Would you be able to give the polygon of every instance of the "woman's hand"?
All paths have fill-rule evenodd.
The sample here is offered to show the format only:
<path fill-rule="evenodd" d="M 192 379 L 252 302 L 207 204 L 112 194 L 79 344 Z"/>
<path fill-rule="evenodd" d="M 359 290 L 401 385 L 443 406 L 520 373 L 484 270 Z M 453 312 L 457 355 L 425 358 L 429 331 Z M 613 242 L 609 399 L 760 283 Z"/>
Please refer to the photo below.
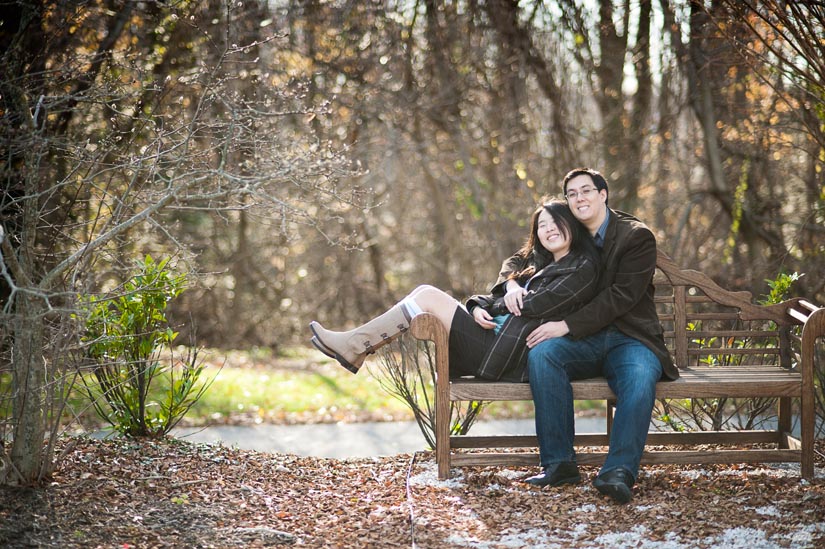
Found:
<path fill-rule="evenodd" d="M 492 329 L 496 327 L 496 323 L 492 319 L 491 315 L 487 311 L 481 307 L 475 307 L 472 312 L 472 314 L 475 320 L 482 328 L 487 329 Z"/>
<path fill-rule="evenodd" d="M 540 343 L 548 339 L 565 336 L 569 333 L 569 329 L 565 321 L 550 321 L 543 324 L 538 327 L 532 332 L 528 336 L 526 340 L 527 347 L 531 349 Z"/>
<path fill-rule="evenodd" d="M 523 305 L 523 296 L 527 294 L 527 290 L 514 281 L 512 280 L 507 282 L 507 292 L 504 298 L 505 305 L 510 313 L 516 316 L 520 316 Z"/>

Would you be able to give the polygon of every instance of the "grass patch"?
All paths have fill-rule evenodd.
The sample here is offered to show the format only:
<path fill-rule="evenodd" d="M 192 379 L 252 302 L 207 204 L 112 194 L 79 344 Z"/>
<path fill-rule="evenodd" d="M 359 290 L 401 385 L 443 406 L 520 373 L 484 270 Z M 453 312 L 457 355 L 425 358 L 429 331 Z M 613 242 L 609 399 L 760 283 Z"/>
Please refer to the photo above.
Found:
<path fill-rule="evenodd" d="M 211 386 L 184 418 L 186 425 L 201 425 L 227 423 L 292 423 L 414 420 L 407 404 L 383 390 L 376 376 L 380 371 L 378 358 L 370 357 L 364 371 L 354 375 L 340 367 L 336 362 L 313 349 L 294 347 L 274 356 L 267 348 L 238 351 L 207 350 L 203 355 L 207 363 L 202 382 L 216 377 Z M 90 404 L 81 384 L 77 385 L 71 392 L 67 408 L 66 423 L 76 419 L 88 430 L 103 426 Z M 532 418 L 534 414 L 532 401 L 487 403 L 480 419 Z M 9 418 L 11 410 L 10 374 L 0 376 L 0 410 Z M 602 401 L 582 402 L 576 401 L 577 413 L 605 409 Z M 163 394 L 162 385 L 155 385 L 150 393 L 151 400 L 159 400 Z"/>
<path fill-rule="evenodd" d="M 191 408 L 189 419 L 196 422 L 227 419 L 237 416 L 255 417 L 262 421 L 289 422 L 301 420 L 308 421 L 352 420 L 362 416 L 374 419 L 412 419 L 412 415 L 404 404 L 384 392 L 375 377 L 366 372 L 353 375 L 336 364 L 324 361 L 305 369 L 282 369 L 263 366 L 248 368 L 226 366 L 221 370 L 210 367 L 205 374 L 211 377 L 217 375 L 212 385 L 201 400 Z"/>
<path fill-rule="evenodd" d="M 405 404 L 384 392 L 376 378 L 367 370 L 354 375 L 343 369 L 335 362 L 314 350 L 290 349 L 286 354 L 275 356 L 265 350 L 256 349 L 251 351 L 230 351 L 208 350 L 203 353 L 206 364 L 200 383 L 215 379 L 198 402 L 191 407 L 182 424 L 195 426 L 211 424 L 236 423 L 303 423 L 349 421 L 413 420 L 412 414 Z M 104 423 L 96 416 L 80 381 L 72 390 L 68 403 L 66 421 L 77 419 L 85 429 L 97 429 Z M 150 388 L 149 401 L 157 401 L 164 397 L 163 380 L 158 377 Z"/>

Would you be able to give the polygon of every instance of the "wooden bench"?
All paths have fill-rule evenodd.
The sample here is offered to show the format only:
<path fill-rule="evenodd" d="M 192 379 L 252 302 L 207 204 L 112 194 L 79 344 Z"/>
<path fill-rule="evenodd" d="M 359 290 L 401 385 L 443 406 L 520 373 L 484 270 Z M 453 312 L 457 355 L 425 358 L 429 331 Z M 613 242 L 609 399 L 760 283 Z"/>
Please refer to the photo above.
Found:
<path fill-rule="evenodd" d="M 655 279 L 657 308 L 665 333 L 665 340 L 681 373 L 680 380 L 658 382 L 656 389 L 658 399 L 776 398 L 777 425 L 776 429 L 682 431 L 657 429 L 649 432 L 642 463 L 659 464 L 800 462 L 802 478 L 811 479 L 814 473 L 815 402 L 814 383 L 815 340 L 825 335 L 825 310 L 798 297 L 772 306 L 753 305 L 750 293 L 726 291 L 701 272 L 680 269 L 666 254 L 659 252 Z M 539 465 L 537 451 L 512 450 L 516 448 L 538 448 L 536 435 L 451 435 L 450 402 L 532 400 L 529 384 L 449 378 L 448 333 L 433 315 L 426 314 L 415 317 L 410 330 L 415 338 L 434 342 L 436 357 L 435 420 L 436 454 L 439 479 L 449 478 L 451 466 Z M 574 400 L 606 400 L 606 433 L 576 434 L 577 462 L 586 465 L 600 465 L 606 456 L 615 397 L 603 377 L 572 382 Z M 791 436 L 793 414 L 799 417 L 800 437 Z M 496 453 L 490 449 L 509 450 Z"/>

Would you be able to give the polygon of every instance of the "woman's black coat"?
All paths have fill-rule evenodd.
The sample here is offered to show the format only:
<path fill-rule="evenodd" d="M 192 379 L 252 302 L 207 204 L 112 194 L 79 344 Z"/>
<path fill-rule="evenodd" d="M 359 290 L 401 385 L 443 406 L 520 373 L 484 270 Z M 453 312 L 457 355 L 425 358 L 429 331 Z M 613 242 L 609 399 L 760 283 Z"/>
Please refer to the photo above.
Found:
<path fill-rule="evenodd" d="M 598 266 L 595 261 L 583 255 L 569 253 L 557 262 L 552 262 L 531 277 L 526 283 L 527 294 L 523 297 L 522 316 L 509 315 L 502 326 L 493 345 L 487 352 L 477 371 L 477 376 L 487 380 L 528 381 L 526 337 L 543 322 L 562 319 L 584 305 L 594 297 L 598 289 Z M 505 283 L 499 282 L 492 289 L 490 294 L 472 296 L 467 302 L 467 310 L 471 313 L 475 307 L 481 306 L 493 316 L 508 314 L 504 301 Z M 525 281 L 519 281 L 523 286 Z"/>

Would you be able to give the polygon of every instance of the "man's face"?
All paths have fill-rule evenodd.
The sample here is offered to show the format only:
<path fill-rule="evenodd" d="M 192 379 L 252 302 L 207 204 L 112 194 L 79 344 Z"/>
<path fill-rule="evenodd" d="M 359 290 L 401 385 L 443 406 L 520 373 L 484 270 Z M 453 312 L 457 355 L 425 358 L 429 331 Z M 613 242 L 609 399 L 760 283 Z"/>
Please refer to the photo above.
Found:
<path fill-rule="evenodd" d="M 568 204 L 574 216 L 590 229 L 595 231 L 604 218 L 606 211 L 607 192 L 603 190 L 598 190 L 590 177 L 585 174 L 581 174 L 568 181 L 566 192 Z"/>

